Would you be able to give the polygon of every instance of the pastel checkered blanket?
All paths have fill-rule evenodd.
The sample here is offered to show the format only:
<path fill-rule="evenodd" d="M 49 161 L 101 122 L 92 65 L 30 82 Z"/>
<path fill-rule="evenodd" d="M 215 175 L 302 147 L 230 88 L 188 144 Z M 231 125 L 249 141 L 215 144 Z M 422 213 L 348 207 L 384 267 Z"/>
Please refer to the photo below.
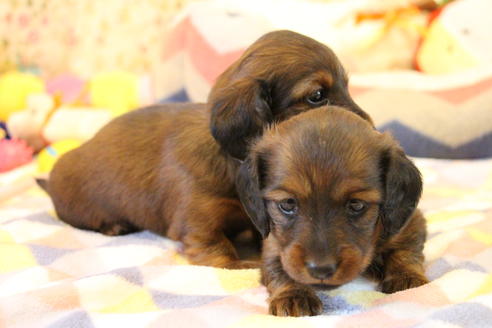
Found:
<path fill-rule="evenodd" d="M 180 253 L 179 244 L 148 232 L 142 232 L 120 237 L 108 237 L 97 233 L 78 230 L 56 220 L 49 198 L 32 183 L 31 177 L 35 170 L 32 165 L 0 176 L 0 327 L 289 327 L 492 327 L 492 160 L 454 161 L 419 159 L 417 163 L 425 178 L 425 190 L 420 206 L 428 218 L 429 237 L 425 249 L 427 275 L 432 282 L 421 287 L 389 295 L 377 291 L 371 281 L 357 280 L 333 291 L 319 293 L 325 308 L 322 316 L 298 318 L 280 318 L 267 315 L 267 291 L 259 284 L 259 270 L 228 270 L 188 265 Z"/>

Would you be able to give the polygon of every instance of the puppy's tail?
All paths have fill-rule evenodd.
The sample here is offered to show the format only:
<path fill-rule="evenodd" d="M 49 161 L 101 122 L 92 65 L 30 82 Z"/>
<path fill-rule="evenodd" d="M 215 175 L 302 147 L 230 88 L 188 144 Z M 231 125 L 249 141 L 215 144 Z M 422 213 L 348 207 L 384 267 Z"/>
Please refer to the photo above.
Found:
<path fill-rule="evenodd" d="M 35 179 L 35 180 L 38 185 L 46 192 L 48 193 L 48 179 L 38 178 Z"/>

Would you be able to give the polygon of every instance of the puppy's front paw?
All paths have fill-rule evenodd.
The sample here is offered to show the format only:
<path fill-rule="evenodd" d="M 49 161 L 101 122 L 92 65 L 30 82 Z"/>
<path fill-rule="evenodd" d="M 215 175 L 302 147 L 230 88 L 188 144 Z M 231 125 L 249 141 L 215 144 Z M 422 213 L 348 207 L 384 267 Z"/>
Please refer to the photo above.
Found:
<path fill-rule="evenodd" d="M 270 299 L 269 310 L 270 314 L 278 316 L 292 316 L 296 317 L 305 316 L 314 316 L 322 313 L 322 303 L 312 290 L 300 289 L 294 289 L 292 290 L 288 290 L 274 296 Z"/>
<path fill-rule="evenodd" d="M 422 275 L 417 274 L 411 275 L 406 276 L 402 275 L 397 275 L 385 280 L 381 284 L 381 288 L 382 292 L 387 293 L 393 293 L 404 290 L 421 286 L 429 282 L 427 278 Z"/>

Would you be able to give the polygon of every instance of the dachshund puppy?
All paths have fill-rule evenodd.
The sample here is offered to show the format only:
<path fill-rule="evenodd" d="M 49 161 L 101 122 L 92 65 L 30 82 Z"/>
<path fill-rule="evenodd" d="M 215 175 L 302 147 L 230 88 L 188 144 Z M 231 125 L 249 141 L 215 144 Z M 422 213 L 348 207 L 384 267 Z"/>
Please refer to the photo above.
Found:
<path fill-rule="evenodd" d="M 243 210 L 235 190 L 235 178 L 238 162 L 224 154 L 209 132 L 209 112 L 204 105 L 190 104 L 155 106 L 132 111 L 111 121 L 91 139 L 78 148 L 63 155 L 54 166 L 48 181 L 38 181 L 51 197 L 57 214 L 61 220 L 78 228 L 97 231 L 109 235 L 120 235 L 146 229 L 179 241 L 183 242 L 185 254 L 193 264 L 232 268 L 258 267 L 258 263 L 250 261 L 239 261 L 236 251 L 230 240 L 235 234 L 254 227 Z"/>
<path fill-rule="evenodd" d="M 348 80 L 343 68 L 336 56 L 328 47 L 306 36 L 286 30 L 268 33 L 252 44 L 238 60 L 219 76 L 209 95 L 208 102 L 212 114 L 210 125 L 213 136 L 228 154 L 238 159 L 245 159 L 250 141 L 261 134 L 264 127 L 272 123 L 284 120 L 298 113 L 329 104 L 341 106 L 357 114 L 366 120 L 372 122 L 369 116 L 356 105 L 350 96 L 347 88 Z"/>
<path fill-rule="evenodd" d="M 419 171 L 390 136 L 378 132 L 366 121 L 344 109 L 322 107 L 297 115 L 266 130 L 263 135 L 251 148 L 251 152 L 238 171 L 236 188 L 246 211 L 264 238 L 262 260 L 262 281 L 269 291 L 269 313 L 280 316 L 297 316 L 316 315 L 322 312 L 322 305 L 312 287 L 335 288 L 363 274 L 379 281 L 381 290 L 387 294 L 427 283 L 423 267 L 423 246 L 426 236 L 425 220 L 416 207 L 421 194 L 422 183 Z"/>

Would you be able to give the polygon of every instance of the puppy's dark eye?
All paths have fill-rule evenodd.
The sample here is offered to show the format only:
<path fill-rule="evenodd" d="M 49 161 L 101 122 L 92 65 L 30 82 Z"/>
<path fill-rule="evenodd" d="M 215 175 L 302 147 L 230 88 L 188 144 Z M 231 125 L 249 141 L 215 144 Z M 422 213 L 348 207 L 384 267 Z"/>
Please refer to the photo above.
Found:
<path fill-rule="evenodd" d="M 278 203 L 278 208 L 279 206 L 280 211 L 287 215 L 292 215 L 296 213 L 297 211 L 297 203 L 295 199 L 291 198 L 283 200 L 282 201 Z"/>
<path fill-rule="evenodd" d="M 327 97 L 326 93 L 324 89 L 319 89 L 317 90 L 311 94 L 306 98 L 308 103 L 312 105 L 317 106 L 327 103 Z"/>
<path fill-rule="evenodd" d="M 349 214 L 349 215 L 353 216 L 357 216 L 363 214 L 367 208 L 367 204 L 364 201 L 356 199 L 352 199 L 347 202 L 346 207 Z"/>

